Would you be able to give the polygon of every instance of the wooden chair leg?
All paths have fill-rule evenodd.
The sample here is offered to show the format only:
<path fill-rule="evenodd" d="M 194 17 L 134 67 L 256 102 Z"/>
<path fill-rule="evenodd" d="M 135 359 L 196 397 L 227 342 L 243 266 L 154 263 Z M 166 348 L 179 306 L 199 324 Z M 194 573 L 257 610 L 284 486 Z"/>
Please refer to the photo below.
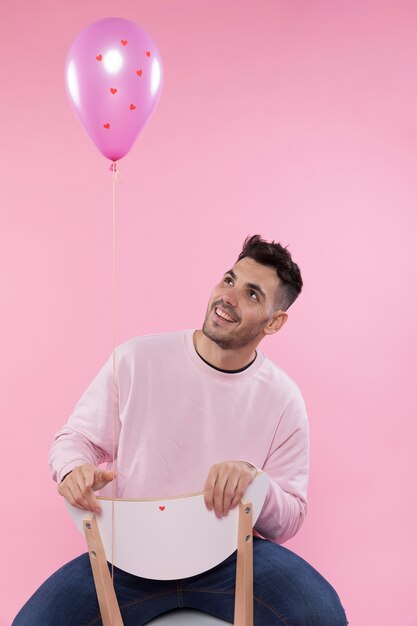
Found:
<path fill-rule="evenodd" d="M 240 503 L 238 533 L 237 567 L 236 574 L 235 605 L 235 626 L 253 626 L 253 542 L 252 519 L 252 503 Z"/>
<path fill-rule="evenodd" d="M 92 520 L 83 520 L 83 525 L 88 547 L 90 560 L 94 579 L 103 626 L 123 626 L 123 623 L 115 592 L 109 570 L 96 519 L 94 516 Z"/>

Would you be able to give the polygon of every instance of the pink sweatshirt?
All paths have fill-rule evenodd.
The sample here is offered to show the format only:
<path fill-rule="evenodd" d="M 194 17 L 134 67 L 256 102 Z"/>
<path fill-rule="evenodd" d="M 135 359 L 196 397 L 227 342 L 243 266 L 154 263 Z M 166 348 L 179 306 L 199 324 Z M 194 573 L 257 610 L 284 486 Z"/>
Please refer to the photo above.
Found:
<path fill-rule="evenodd" d="M 116 349 L 116 395 L 113 391 L 112 357 L 104 366 L 82 396 L 64 428 L 57 433 L 50 451 L 50 462 L 55 480 L 60 481 L 64 475 L 77 466 L 86 463 L 97 465 L 107 461 L 110 469 L 112 460 L 114 412 L 112 406 L 114 397 L 119 400 L 116 412 L 117 497 L 160 498 L 202 491 L 210 467 L 215 463 L 230 460 L 245 460 L 267 473 L 270 479 L 270 487 L 264 507 L 255 528 L 260 535 L 276 543 L 283 543 L 298 531 L 305 516 L 309 450 L 308 423 L 304 402 L 296 385 L 286 374 L 260 352 L 251 366 L 241 373 L 223 373 L 206 364 L 196 352 L 193 343 L 193 330 L 134 338 Z M 112 495 L 111 482 L 100 495 Z"/>

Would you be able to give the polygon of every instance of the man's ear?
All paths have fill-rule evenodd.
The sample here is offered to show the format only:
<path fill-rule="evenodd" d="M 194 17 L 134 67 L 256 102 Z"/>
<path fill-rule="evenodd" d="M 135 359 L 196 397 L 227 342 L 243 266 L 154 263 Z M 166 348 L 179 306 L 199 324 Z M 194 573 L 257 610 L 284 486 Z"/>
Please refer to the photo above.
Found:
<path fill-rule="evenodd" d="M 284 311 L 278 310 L 274 312 L 272 317 L 267 324 L 264 329 L 264 333 L 267 335 L 271 335 L 279 331 L 281 327 L 285 324 L 288 318 L 288 314 Z"/>

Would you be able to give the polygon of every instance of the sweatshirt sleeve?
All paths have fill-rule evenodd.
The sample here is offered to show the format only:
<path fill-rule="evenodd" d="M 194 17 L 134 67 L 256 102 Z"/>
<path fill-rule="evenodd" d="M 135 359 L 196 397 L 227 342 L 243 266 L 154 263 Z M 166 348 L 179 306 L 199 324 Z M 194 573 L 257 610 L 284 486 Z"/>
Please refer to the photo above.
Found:
<path fill-rule="evenodd" d="M 113 440 L 115 444 L 115 456 L 117 456 L 117 443 L 120 431 L 120 425 L 118 409 L 118 390 L 117 381 L 113 378 L 112 357 L 110 358 L 89 386 L 79 401 L 65 426 L 55 435 L 49 454 L 49 461 L 53 474 L 53 479 L 60 482 L 65 475 L 77 466 L 87 463 L 95 465 L 113 461 Z"/>
<path fill-rule="evenodd" d="M 277 544 L 282 544 L 295 535 L 303 523 L 306 514 L 307 504 L 307 494 L 309 463 L 309 425 L 304 402 L 299 392 L 292 399 L 286 408 L 278 424 L 269 453 L 262 468 L 268 475 L 270 479 L 270 487 L 260 516 L 255 526 L 255 530 L 263 537 Z"/>

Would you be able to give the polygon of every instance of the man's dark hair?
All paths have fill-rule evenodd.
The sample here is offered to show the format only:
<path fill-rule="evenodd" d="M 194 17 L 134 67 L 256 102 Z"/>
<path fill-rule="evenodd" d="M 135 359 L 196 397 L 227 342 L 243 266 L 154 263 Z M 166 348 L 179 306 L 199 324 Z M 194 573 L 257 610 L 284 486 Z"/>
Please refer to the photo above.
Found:
<path fill-rule="evenodd" d="M 299 267 L 293 260 L 289 251 L 280 244 L 273 241 L 270 243 L 262 239 L 260 235 L 247 236 L 243 246 L 242 251 L 238 257 L 238 261 L 246 257 L 250 258 L 261 264 L 274 268 L 281 282 L 278 292 L 276 307 L 286 311 L 296 299 L 302 290 L 303 283 Z"/>

